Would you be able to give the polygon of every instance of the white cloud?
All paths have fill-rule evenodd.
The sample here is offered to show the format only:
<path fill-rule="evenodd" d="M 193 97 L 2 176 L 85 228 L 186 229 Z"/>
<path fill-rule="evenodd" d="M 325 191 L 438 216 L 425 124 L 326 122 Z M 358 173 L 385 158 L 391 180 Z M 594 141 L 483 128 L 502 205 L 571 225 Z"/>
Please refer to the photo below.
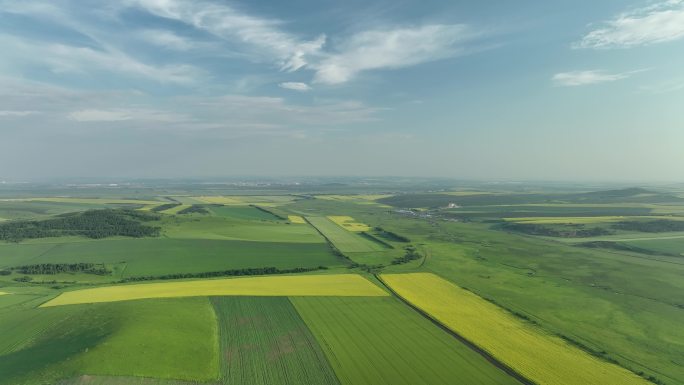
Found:
<path fill-rule="evenodd" d="M 435 24 L 409 28 L 399 28 L 380 30 L 363 31 L 352 36 L 338 47 L 338 52 L 327 56 L 318 63 L 311 66 L 316 70 L 314 82 L 328 84 L 339 84 L 349 81 L 360 72 L 369 70 L 401 68 L 455 56 L 464 53 L 463 44 L 478 36 L 465 25 L 441 25 Z"/>
<path fill-rule="evenodd" d="M 0 110 L 0 117 L 23 117 L 36 114 L 39 112 L 35 111 L 15 110 L 14 110 Z"/>
<path fill-rule="evenodd" d="M 198 44 L 187 38 L 178 35 L 168 30 L 163 30 L 152 29 L 135 33 L 146 42 L 165 48 L 182 51 L 188 51 Z"/>
<path fill-rule="evenodd" d="M 32 41 L 14 36 L 0 34 L 0 45 L 9 53 L 3 58 L 6 64 L 11 64 L 20 70 L 28 64 L 32 66 L 47 67 L 51 72 L 59 74 L 70 73 L 84 74 L 102 71 L 147 79 L 161 83 L 192 84 L 203 76 L 203 71 L 196 67 L 185 64 L 174 64 L 156 65 L 143 62 L 123 52 L 112 47 L 105 47 L 98 49 L 82 46 Z"/>
<path fill-rule="evenodd" d="M 72 112 L 68 115 L 69 119 L 80 122 L 110 122 L 133 121 L 158 122 L 172 123 L 188 121 L 189 119 L 183 115 L 170 112 L 161 111 L 146 109 L 85 109 Z"/>
<path fill-rule="evenodd" d="M 598 49 L 611 48 L 627 48 L 677 40 L 684 37 L 684 0 L 669 0 L 621 14 L 605 23 L 605 25 L 588 33 L 582 40 L 574 45 L 575 48 L 594 48 Z"/>
<path fill-rule="evenodd" d="M 300 82 L 284 82 L 279 84 L 279 87 L 286 89 L 304 92 L 311 90 L 311 88 L 308 84 Z"/>
<path fill-rule="evenodd" d="M 610 73 L 599 70 L 588 70 L 586 71 L 574 71 L 555 74 L 552 79 L 558 86 L 580 86 L 600 83 L 611 82 L 628 78 L 635 73 L 643 71 L 643 70 L 620 73 Z"/>
<path fill-rule="evenodd" d="M 308 56 L 317 54 L 326 42 L 324 34 L 311 41 L 304 40 L 284 31 L 280 27 L 281 21 L 252 16 L 239 11 L 227 5 L 201 1 L 161 0 L 129 0 L 127 4 L 143 9 L 150 13 L 160 17 L 179 21 L 229 41 L 238 41 L 250 47 L 254 54 L 268 60 L 274 59 L 282 70 L 293 71 L 308 65 Z"/>

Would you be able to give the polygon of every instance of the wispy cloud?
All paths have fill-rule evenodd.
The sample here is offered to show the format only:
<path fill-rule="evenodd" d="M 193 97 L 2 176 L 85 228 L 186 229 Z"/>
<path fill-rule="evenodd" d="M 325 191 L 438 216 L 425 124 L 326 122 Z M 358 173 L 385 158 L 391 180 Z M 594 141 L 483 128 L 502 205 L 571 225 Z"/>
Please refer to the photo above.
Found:
<path fill-rule="evenodd" d="M 0 117 L 23 117 L 36 114 L 38 113 L 37 111 L 15 110 L 0 110 Z"/>
<path fill-rule="evenodd" d="M 318 63 L 312 66 L 316 70 L 314 82 L 328 84 L 339 84 L 349 81 L 362 71 L 382 69 L 393 69 L 405 67 L 456 56 L 465 52 L 464 44 L 473 40 L 479 35 L 463 24 L 446 25 L 433 24 L 416 27 L 363 31 L 352 36 L 337 47 L 337 52 L 328 55 Z"/>
<path fill-rule="evenodd" d="M 597 49 L 618 48 L 627 48 L 671 41 L 684 37 L 684 0 L 669 0 L 620 14 L 613 19 L 606 22 L 601 27 L 590 32 L 574 45 L 575 48 L 593 48 Z"/>
<path fill-rule="evenodd" d="M 182 122 L 186 122 L 190 120 L 187 116 L 171 112 L 148 109 L 130 108 L 118 109 L 85 109 L 72 112 L 68 114 L 69 119 L 80 122 L 113 122 L 130 121 L 153 122 L 173 123 Z"/>
<path fill-rule="evenodd" d="M 279 87 L 286 89 L 303 92 L 309 91 L 312 89 L 311 88 L 308 84 L 300 82 L 284 82 L 279 84 Z"/>
<path fill-rule="evenodd" d="M 555 74 L 552 79 L 555 84 L 561 86 L 581 86 L 601 83 L 612 82 L 628 78 L 636 73 L 644 71 L 645 70 L 641 70 L 619 73 L 611 73 L 600 70 L 588 70 L 584 71 L 575 71 L 559 73 Z"/>
<path fill-rule="evenodd" d="M 190 39 L 180 36 L 173 32 L 168 30 L 152 29 L 141 31 L 135 33 L 142 39 L 151 44 L 164 48 L 182 51 L 187 51 L 197 46 L 198 44 Z"/>
<path fill-rule="evenodd" d="M 307 65 L 309 56 L 317 54 L 325 44 L 326 38 L 324 34 L 310 40 L 302 39 L 281 29 L 281 21 L 249 15 L 225 4 L 201 1 L 161 0 L 128 0 L 127 4 L 144 10 L 159 17 L 179 21 L 229 41 L 238 41 L 246 45 L 252 54 L 264 60 L 274 59 L 281 70 L 294 71 Z"/>

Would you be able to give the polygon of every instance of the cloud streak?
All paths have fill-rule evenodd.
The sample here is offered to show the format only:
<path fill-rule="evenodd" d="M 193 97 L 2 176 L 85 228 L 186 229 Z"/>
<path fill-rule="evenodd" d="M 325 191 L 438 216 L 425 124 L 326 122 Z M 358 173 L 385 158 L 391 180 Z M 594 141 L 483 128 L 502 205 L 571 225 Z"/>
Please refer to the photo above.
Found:
<path fill-rule="evenodd" d="M 178 21 L 207 32 L 215 36 L 228 41 L 238 41 L 250 47 L 253 54 L 263 60 L 275 58 L 277 64 L 281 70 L 294 71 L 308 65 L 308 56 L 317 54 L 325 43 L 326 39 L 325 35 L 321 35 L 311 40 L 305 40 L 284 31 L 280 27 L 281 21 L 252 16 L 224 4 L 201 1 L 157 0 L 130 0 L 125 3 L 130 6 L 139 8 L 159 17 Z"/>
<path fill-rule="evenodd" d="M 312 66 L 315 70 L 314 82 L 326 84 L 341 84 L 349 81 L 361 72 L 365 71 L 383 69 L 396 69 L 456 56 L 464 53 L 463 45 L 471 41 L 479 35 L 466 26 L 458 24 L 454 25 L 433 24 L 416 27 L 363 31 L 352 36 L 339 46 L 336 53 L 329 54 L 318 63 Z"/>
<path fill-rule="evenodd" d="M 300 82 L 284 82 L 279 84 L 279 87 L 286 89 L 302 92 L 310 91 L 312 89 L 311 88 L 308 84 Z"/>
<path fill-rule="evenodd" d="M 585 71 L 575 71 L 559 73 L 555 74 L 552 78 L 552 81 L 559 86 L 570 87 L 590 85 L 609 82 L 612 82 L 628 78 L 634 74 L 644 70 L 633 71 L 621 73 L 611 73 L 600 70 L 587 70 Z"/>
<path fill-rule="evenodd" d="M 577 43 L 572 46 L 575 48 L 590 48 L 597 49 L 628 48 L 672 41 L 679 39 L 684 37 L 684 0 L 669 0 L 621 14 L 611 20 L 605 22 L 603 26 L 588 33 Z"/>

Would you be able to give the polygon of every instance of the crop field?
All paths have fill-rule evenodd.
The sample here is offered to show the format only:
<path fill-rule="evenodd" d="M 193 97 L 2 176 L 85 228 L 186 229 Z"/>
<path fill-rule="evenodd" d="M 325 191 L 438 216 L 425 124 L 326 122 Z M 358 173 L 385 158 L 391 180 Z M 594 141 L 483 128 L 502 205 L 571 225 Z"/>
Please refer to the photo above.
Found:
<path fill-rule="evenodd" d="M 365 232 L 371 230 L 370 226 L 362 223 L 356 222 L 353 217 L 347 216 L 330 216 L 326 217 L 338 225 L 344 228 L 349 231 L 356 232 Z"/>
<path fill-rule="evenodd" d="M 238 220 L 257 221 L 278 221 L 278 218 L 271 214 L 250 206 L 212 206 L 208 208 L 215 215 L 226 218 Z"/>
<path fill-rule="evenodd" d="M 52 383 L 57 379 L 72 377 L 82 373 L 167 378 L 192 379 L 204 381 L 217 378 L 218 372 L 216 325 L 212 307 L 206 298 L 194 299 L 186 299 L 130 302 L 124 303 L 23 310 L 15 312 L 12 321 L 18 323 L 14 329 L 2 327 L 0 335 L 13 334 L 12 351 L 0 356 L 0 384 L 39 383 Z"/>
<path fill-rule="evenodd" d="M 288 215 L 288 219 L 291 223 L 296 224 L 305 224 L 307 223 L 304 219 L 303 217 L 296 215 Z"/>
<path fill-rule="evenodd" d="M 127 285 L 110 286 L 64 292 L 54 299 L 40 306 L 45 307 L 76 304 L 121 301 L 150 298 L 188 297 L 199 296 L 384 296 L 389 295 L 377 286 L 361 276 L 356 274 L 329 274 L 323 275 L 277 276 L 185 281 Z"/>
<path fill-rule="evenodd" d="M 684 256 L 684 236 L 677 238 L 670 238 L 647 240 L 642 240 L 623 242 L 625 244 L 652 251 L 668 254 Z"/>
<path fill-rule="evenodd" d="M 320 343 L 343 385 L 424 385 L 519 384 L 514 379 L 425 319 L 393 298 L 343 298 L 297 297 L 291 299 L 300 314 Z"/>
<path fill-rule="evenodd" d="M 306 217 L 307 220 L 327 238 L 329 239 L 332 244 L 342 252 L 361 252 L 380 251 L 384 249 L 383 246 L 344 229 L 326 217 Z"/>
<path fill-rule="evenodd" d="M 248 196 L 200 196 L 192 197 L 192 199 L 203 203 L 227 205 L 234 205 L 241 206 L 252 205 L 273 206 L 277 206 L 289 203 L 295 200 L 295 198 L 291 196 L 265 196 L 252 195 Z"/>
<path fill-rule="evenodd" d="M 166 210 L 161 211 L 161 213 L 166 214 L 176 214 L 180 211 L 188 208 L 192 206 L 191 205 L 185 204 L 181 204 L 179 205 Z"/>
<path fill-rule="evenodd" d="M 618 366 L 599 359 L 536 327 L 529 324 L 468 291 L 458 287 L 435 275 L 424 273 L 413 273 L 409 274 L 383 275 L 383 280 L 402 297 L 457 333 L 485 350 L 535 383 L 546 384 L 588 385 L 593 384 L 650 384 L 646 380 Z"/>
<path fill-rule="evenodd" d="M 342 264 L 339 258 L 332 254 L 328 245 L 324 243 L 257 242 L 232 240 L 155 238 L 153 239 L 129 239 L 37 244 L 0 244 L 0 267 L 42 263 L 75 263 L 86 262 L 111 265 L 121 264 L 125 266 L 118 278 L 142 276 L 156 276 L 168 274 L 209 272 L 248 268 L 269 267 L 283 268 L 314 267 L 322 265 L 338 265 Z"/>
<path fill-rule="evenodd" d="M 320 346 L 288 299 L 284 297 L 215 297 L 211 299 L 218 317 L 220 336 L 220 348 L 221 376 L 223 384 L 249 384 L 256 385 L 289 384 L 333 385 L 340 384 Z"/>
<path fill-rule="evenodd" d="M 270 220 L 258 219 L 239 219 L 234 217 L 216 216 L 204 217 L 199 220 L 192 218 L 175 218 L 164 222 L 164 235 L 170 238 L 179 238 L 237 240 L 268 242 L 317 243 L 324 243 L 325 239 L 313 228 L 309 226 L 291 226 L 287 222 L 279 221 L 269 214 L 263 213 L 270 216 Z M 245 215 L 261 215 L 248 211 Z M 250 207 L 250 210 L 259 211 Z"/>
<path fill-rule="evenodd" d="M 74 363 L 82 374 L 115 375 L 203 381 L 215 380 L 218 376 L 218 363 L 217 350 L 218 344 L 216 318 L 212 307 L 207 298 L 179 298 L 100 304 L 92 305 L 90 311 L 110 317 L 112 328 L 103 342 L 76 358 Z"/>

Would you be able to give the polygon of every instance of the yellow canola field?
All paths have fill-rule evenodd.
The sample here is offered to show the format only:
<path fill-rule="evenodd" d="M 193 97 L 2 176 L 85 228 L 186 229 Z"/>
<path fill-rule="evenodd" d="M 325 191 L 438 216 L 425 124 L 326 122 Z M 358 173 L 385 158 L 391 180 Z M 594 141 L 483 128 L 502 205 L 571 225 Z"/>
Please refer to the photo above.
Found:
<path fill-rule="evenodd" d="M 563 340 L 515 317 L 504 310 L 474 294 L 430 273 L 411 273 L 409 274 L 384 274 L 380 277 L 399 295 L 466 339 L 483 349 L 534 383 L 548 385 L 604 385 L 608 384 L 633 385 L 647 385 L 651 383 L 623 368 L 599 359 L 569 344 Z"/>
<path fill-rule="evenodd" d="M 353 217 L 347 216 L 330 216 L 326 217 L 338 225 L 344 228 L 349 231 L 356 232 L 364 232 L 370 230 L 370 226 L 362 223 L 356 222 Z"/>
<path fill-rule="evenodd" d="M 4 292 L 0 291 L 0 296 L 4 295 L 8 295 L 9 293 Z"/>
<path fill-rule="evenodd" d="M 205 296 L 362 296 L 388 296 L 386 292 L 360 275 L 354 274 L 331 274 L 327 275 L 271 276 L 173 282 L 111 286 L 65 292 L 40 306 L 45 307 L 75 304 L 109 302 L 153 298 Z"/>
<path fill-rule="evenodd" d="M 288 219 L 291 223 L 296 224 L 306 224 L 306 222 L 303 217 L 295 215 L 288 215 Z"/>

